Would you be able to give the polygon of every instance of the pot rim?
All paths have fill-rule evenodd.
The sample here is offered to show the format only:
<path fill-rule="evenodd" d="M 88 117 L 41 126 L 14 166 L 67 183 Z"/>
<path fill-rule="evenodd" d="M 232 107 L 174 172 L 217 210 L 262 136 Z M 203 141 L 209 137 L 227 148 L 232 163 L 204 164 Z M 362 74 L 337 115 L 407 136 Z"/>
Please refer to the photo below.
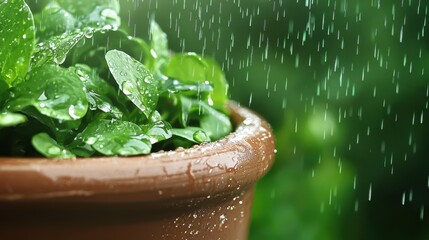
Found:
<path fill-rule="evenodd" d="M 243 190 L 252 185 L 268 171 L 274 162 L 275 148 L 274 137 L 269 124 L 258 115 L 246 108 L 240 106 L 236 103 L 229 103 L 232 121 L 236 127 L 235 131 L 224 138 L 214 142 L 198 145 L 188 149 L 177 149 L 173 151 L 157 152 L 142 156 L 122 157 L 118 156 L 110 157 L 80 158 L 73 160 L 65 160 L 41 158 L 30 158 L 0 157 L 0 202 L 56 201 L 79 202 L 130 202 L 137 201 L 141 202 L 160 201 L 181 198 L 209 198 L 223 195 Z"/>

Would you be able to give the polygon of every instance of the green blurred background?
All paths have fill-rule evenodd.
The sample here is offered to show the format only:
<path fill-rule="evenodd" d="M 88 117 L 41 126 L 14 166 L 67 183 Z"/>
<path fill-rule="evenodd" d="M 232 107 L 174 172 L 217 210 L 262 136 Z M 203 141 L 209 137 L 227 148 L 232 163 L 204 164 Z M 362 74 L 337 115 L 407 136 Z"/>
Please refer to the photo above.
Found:
<path fill-rule="evenodd" d="M 307 0 L 303 1 L 287 0 L 266 1 L 262 0 L 176 0 L 168 1 L 130 1 L 122 11 L 124 19 L 129 19 L 131 33 L 147 39 L 148 19 L 154 17 L 169 36 L 170 47 L 175 51 L 193 51 L 215 57 L 223 67 L 230 82 L 231 98 L 257 111 L 271 123 L 276 135 L 278 152 L 276 162 L 272 170 L 258 185 L 253 211 L 250 239 L 429 239 L 429 191 L 428 187 L 429 165 L 425 137 L 429 132 L 429 127 L 426 122 L 428 115 L 428 77 L 424 67 L 429 64 L 429 47 L 427 21 L 428 2 L 416 0 L 397 1 L 367 0 L 363 1 Z"/>
<path fill-rule="evenodd" d="M 149 18 L 154 18 L 168 34 L 170 47 L 174 51 L 193 51 L 216 58 L 223 68 L 229 81 L 231 98 L 263 115 L 272 124 L 277 140 L 277 159 L 270 173 L 258 183 L 253 212 L 250 239 L 429 239 L 429 152 L 425 138 L 428 134 L 429 78 L 425 66 L 429 66 L 428 1 L 424 0 L 246 0 L 121 0 L 124 23 L 134 35 L 147 39 Z"/>

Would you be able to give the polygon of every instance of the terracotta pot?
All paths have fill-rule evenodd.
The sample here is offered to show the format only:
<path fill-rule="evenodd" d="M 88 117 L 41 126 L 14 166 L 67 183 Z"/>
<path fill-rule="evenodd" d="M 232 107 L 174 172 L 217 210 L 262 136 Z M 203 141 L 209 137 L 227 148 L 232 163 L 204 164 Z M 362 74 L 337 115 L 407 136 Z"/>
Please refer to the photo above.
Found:
<path fill-rule="evenodd" d="M 0 158 L 0 239 L 94 239 L 247 239 L 251 210 L 252 198 L 255 182 L 265 174 L 273 163 L 274 155 L 274 139 L 269 126 L 264 120 L 247 109 L 231 104 L 232 118 L 236 128 L 235 132 L 225 138 L 215 142 L 196 146 L 190 149 L 155 153 L 146 156 L 128 157 L 106 157 L 70 160 Z"/>

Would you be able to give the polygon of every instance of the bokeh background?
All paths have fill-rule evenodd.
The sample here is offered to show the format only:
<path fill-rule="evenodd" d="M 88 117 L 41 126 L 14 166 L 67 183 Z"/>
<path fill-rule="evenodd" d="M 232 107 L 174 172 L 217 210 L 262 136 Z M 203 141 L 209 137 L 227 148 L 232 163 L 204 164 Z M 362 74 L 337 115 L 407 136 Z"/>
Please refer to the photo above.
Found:
<path fill-rule="evenodd" d="M 267 119 L 273 127 L 277 140 L 277 159 L 270 173 L 258 183 L 253 210 L 250 239 L 429 239 L 429 155 L 428 145 L 429 65 L 428 12 L 429 2 L 425 0 L 166 0 L 121 0 L 124 23 L 133 35 L 148 39 L 149 19 L 154 18 L 168 34 L 170 48 L 174 51 L 192 51 L 213 57 L 222 65 L 230 84 L 230 97 L 244 106 L 249 106 Z"/>

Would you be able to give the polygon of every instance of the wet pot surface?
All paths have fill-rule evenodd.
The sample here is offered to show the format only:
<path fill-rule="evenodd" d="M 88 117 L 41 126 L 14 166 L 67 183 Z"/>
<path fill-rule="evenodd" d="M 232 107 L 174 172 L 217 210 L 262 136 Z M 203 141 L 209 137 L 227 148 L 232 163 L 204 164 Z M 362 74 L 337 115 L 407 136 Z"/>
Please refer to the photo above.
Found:
<path fill-rule="evenodd" d="M 128 157 L 108 157 L 67 160 L 0 158 L 0 239 L 247 239 L 254 183 L 268 171 L 274 159 L 274 139 L 268 124 L 258 116 L 247 109 L 230 104 L 233 121 L 237 129 L 225 138 L 215 142 L 196 146 L 190 149 L 155 153 L 146 156 Z"/>

